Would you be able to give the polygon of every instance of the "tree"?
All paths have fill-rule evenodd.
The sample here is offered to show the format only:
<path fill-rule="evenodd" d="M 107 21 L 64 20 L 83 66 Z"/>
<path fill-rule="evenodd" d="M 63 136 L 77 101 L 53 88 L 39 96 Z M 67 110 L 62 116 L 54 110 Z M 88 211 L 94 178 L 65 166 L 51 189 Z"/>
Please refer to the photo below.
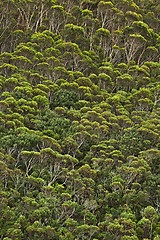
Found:
<path fill-rule="evenodd" d="M 66 20 L 66 13 L 63 6 L 59 5 L 55 5 L 51 7 L 51 12 L 49 16 L 49 29 L 57 34 L 58 34 L 63 27 L 64 27 Z"/>
<path fill-rule="evenodd" d="M 38 44 L 40 48 L 41 51 L 45 50 L 46 48 L 53 47 L 54 45 L 54 41 L 52 37 L 47 35 L 47 34 L 44 33 L 46 32 L 39 33 L 41 32 L 36 32 L 38 33 L 34 33 L 31 37 L 31 41 Z"/>
<path fill-rule="evenodd" d="M 104 55 L 105 57 L 109 55 L 108 54 L 110 50 L 110 31 L 108 29 L 102 28 L 100 28 L 96 30 L 96 35 L 99 41 L 100 48 L 101 47 L 104 51 Z"/>
<path fill-rule="evenodd" d="M 98 5 L 98 8 L 97 15 L 100 19 L 102 25 L 100 26 L 103 28 L 107 28 L 108 21 L 110 16 L 111 16 L 112 10 L 111 10 L 113 6 L 113 3 L 109 1 L 110 2 L 100 1 Z"/>
<path fill-rule="evenodd" d="M 83 27 L 78 26 L 73 24 L 66 24 L 64 28 L 64 36 L 65 40 L 69 42 L 70 41 L 77 44 L 81 43 L 78 41 L 82 39 L 84 35 L 84 31 Z"/>
<path fill-rule="evenodd" d="M 131 60 L 135 60 L 136 59 L 136 55 L 140 50 L 139 56 L 140 54 L 140 56 L 137 61 L 138 61 L 138 65 L 140 62 L 140 58 L 143 53 L 144 53 L 145 49 L 146 40 L 142 35 L 138 34 L 131 34 L 128 36 L 128 40 L 125 43 L 125 53 L 127 61 L 128 64 Z"/>
<path fill-rule="evenodd" d="M 154 222 L 157 221 L 158 216 L 155 210 L 152 206 L 147 206 L 144 210 L 144 215 L 140 221 L 139 221 L 137 225 L 138 225 L 137 230 L 138 235 L 146 238 L 150 238 L 151 239 L 153 235 Z"/>
<path fill-rule="evenodd" d="M 92 237 L 93 237 L 95 233 L 97 233 L 99 229 L 98 228 L 97 226 L 84 224 L 85 225 L 78 226 L 76 229 L 77 239 L 84 239 L 82 240 L 88 239 L 92 239 Z"/>

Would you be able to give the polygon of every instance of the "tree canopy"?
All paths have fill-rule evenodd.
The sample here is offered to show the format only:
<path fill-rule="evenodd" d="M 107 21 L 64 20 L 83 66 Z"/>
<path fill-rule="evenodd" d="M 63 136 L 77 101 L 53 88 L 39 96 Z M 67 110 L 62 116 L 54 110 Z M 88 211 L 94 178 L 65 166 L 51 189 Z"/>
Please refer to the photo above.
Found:
<path fill-rule="evenodd" d="M 118 240 L 160 240 L 160 82 L 160 5 L 158 0 L 110 0 L 16 0 L 12 1 L 0 0 L 0 180 L 0 239 L 7 240 Z"/>

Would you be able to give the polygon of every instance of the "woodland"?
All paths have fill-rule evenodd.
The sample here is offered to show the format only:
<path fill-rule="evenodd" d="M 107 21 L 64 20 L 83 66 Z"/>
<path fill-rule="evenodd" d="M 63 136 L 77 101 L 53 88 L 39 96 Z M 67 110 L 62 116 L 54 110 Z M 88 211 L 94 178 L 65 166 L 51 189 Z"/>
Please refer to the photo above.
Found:
<path fill-rule="evenodd" d="M 155 0 L 13 0 L 0 0 L 0 240 L 160 240 L 160 0 Z"/>

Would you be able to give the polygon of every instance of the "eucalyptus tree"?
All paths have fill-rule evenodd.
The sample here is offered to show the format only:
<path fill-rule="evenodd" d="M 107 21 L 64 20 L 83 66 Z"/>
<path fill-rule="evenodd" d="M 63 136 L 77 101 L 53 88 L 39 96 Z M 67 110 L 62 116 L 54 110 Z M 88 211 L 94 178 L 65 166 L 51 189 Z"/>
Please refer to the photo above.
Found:
<path fill-rule="evenodd" d="M 49 30 L 56 33 L 57 35 L 61 30 L 61 28 L 62 30 L 66 22 L 67 14 L 63 6 L 61 5 L 53 5 L 51 8 L 49 16 Z"/>

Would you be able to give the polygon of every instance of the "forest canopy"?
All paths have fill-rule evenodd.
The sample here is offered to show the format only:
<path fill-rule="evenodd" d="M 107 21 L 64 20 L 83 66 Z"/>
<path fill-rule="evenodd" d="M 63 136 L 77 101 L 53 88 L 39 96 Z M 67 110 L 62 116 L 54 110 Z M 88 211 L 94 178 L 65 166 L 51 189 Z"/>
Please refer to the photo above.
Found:
<path fill-rule="evenodd" d="M 0 0 L 0 240 L 7 240 L 156 240 L 160 240 L 160 5 L 159 0 L 18 0 Z"/>

